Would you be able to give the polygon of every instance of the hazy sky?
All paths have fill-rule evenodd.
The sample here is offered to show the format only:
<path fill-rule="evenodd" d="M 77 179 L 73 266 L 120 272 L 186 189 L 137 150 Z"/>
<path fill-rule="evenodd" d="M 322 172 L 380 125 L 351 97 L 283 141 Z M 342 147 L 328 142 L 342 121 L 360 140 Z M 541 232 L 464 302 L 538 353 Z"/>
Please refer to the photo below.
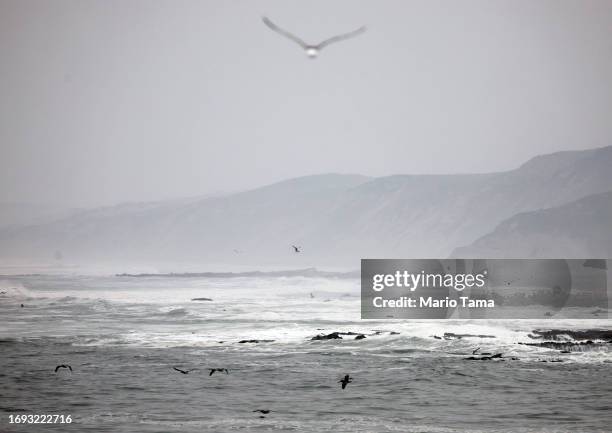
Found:
<path fill-rule="evenodd" d="M 401 173 L 444 173 L 496 171 L 513 168 L 533 155 L 560 150 L 590 148 L 612 144 L 612 1 L 514 1 L 170 1 L 100 0 L 48 1 L 0 0 L 0 201 L 52 202 L 85 206 L 132 200 L 152 200 L 250 188 L 290 177 L 327 172 L 359 173 L 377 176 Z M 298 46 L 270 31 L 261 22 L 262 14 L 312 42 L 367 24 L 367 34 L 329 47 L 315 60 L 308 59 Z"/>

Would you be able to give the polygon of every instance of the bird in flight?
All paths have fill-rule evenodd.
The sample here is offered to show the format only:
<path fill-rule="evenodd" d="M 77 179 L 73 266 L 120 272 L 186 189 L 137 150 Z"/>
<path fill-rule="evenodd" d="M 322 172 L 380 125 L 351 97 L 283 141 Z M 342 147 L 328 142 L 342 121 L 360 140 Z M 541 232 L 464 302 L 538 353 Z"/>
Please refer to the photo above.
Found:
<path fill-rule="evenodd" d="M 224 372 L 227 374 L 229 374 L 229 370 L 225 368 L 212 368 L 208 369 L 210 370 L 209 376 L 211 376 L 216 372 Z"/>
<path fill-rule="evenodd" d="M 191 370 L 183 370 L 176 367 L 173 367 L 174 370 L 183 374 L 187 374 L 192 371 L 193 371 L 193 369 Z"/>
<path fill-rule="evenodd" d="M 71 373 L 73 371 L 70 365 L 67 365 L 64 364 L 56 366 L 55 371 L 56 374 L 60 368 L 66 368 L 70 370 Z"/>
<path fill-rule="evenodd" d="M 301 248 L 302 247 L 298 246 L 292 245 L 293 248 L 295 253 L 300 253 L 301 251 L 300 247 Z"/>
<path fill-rule="evenodd" d="M 263 414 L 267 414 L 270 413 L 270 410 L 266 409 L 259 409 L 257 410 L 252 411 L 255 412 L 259 412 Z"/>
<path fill-rule="evenodd" d="M 347 385 L 347 384 L 352 382 L 352 378 L 350 378 L 349 374 L 346 374 L 343 379 L 339 380 L 338 383 L 341 383 L 342 389 L 345 389 Z"/>
<path fill-rule="evenodd" d="M 279 27 L 266 17 L 261 18 L 265 25 L 274 31 L 291 40 L 301 46 L 304 50 L 308 57 L 312 59 L 316 58 L 321 50 L 330 44 L 354 37 L 366 31 L 366 27 L 364 26 L 350 32 L 331 37 L 315 45 L 308 44 L 300 38 L 285 30 Z"/>

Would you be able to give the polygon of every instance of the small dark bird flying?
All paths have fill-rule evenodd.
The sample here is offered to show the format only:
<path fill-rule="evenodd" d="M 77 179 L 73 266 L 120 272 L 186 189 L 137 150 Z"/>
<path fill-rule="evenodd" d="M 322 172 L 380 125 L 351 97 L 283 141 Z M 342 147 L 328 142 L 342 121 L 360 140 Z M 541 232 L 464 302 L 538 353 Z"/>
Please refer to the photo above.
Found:
<path fill-rule="evenodd" d="M 292 245 L 293 248 L 295 253 L 300 253 L 301 251 L 301 247 L 299 246 Z"/>
<path fill-rule="evenodd" d="M 267 414 L 270 413 L 270 410 L 266 409 L 259 409 L 257 410 L 252 411 L 255 412 L 259 412 L 263 414 Z"/>
<path fill-rule="evenodd" d="M 60 368 L 66 368 L 70 370 L 71 373 L 73 371 L 70 365 L 67 365 L 64 364 L 56 366 L 55 371 L 56 374 Z"/>
<path fill-rule="evenodd" d="M 316 58 L 321 50 L 330 44 L 354 37 L 366 31 L 366 27 L 364 26 L 350 32 L 334 36 L 314 45 L 309 44 L 293 34 L 279 27 L 266 17 L 261 18 L 265 25 L 272 30 L 289 39 L 296 43 L 304 50 L 308 57 L 312 59 Z"/>
<path fill-rule="evenodd" d="M 208 369 L 210 370 L 209 376 L 211 376 L 216 372 L 224 372 L 227 374 L 229 374 L 229 370 L 225 368 L 212 368 Z"/>
<path fill-rule="evenodd" d="M 350 378 L 349 374 L 346 374 L 343 379 L 339 380 L 338 383 L 341 383 L 342 389 L 345 389 L 347 385 L 347 384 L 352 382 L 352 378 Z"/>
<path fill-rule="evenodd" d="M 176 367 L 173 367 L 174 370 L 181 373 L 182 374 L 187 374 L 192 371 L 194 371 L 193 369 L 191 370 L 183 370 Z"/>

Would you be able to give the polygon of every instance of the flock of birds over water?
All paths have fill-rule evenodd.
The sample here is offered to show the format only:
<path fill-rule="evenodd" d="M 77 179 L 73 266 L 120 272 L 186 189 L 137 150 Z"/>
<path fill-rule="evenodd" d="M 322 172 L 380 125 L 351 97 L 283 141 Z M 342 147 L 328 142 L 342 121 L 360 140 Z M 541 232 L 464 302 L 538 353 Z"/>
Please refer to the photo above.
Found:
<path fill-rule="evenodd" d="M 225 368 L 208 368 L 209 373 L 208 376 L 213 376 L 214 373 L 224 373 L 229 376 L 229 369 Z M 345 374 L 345 376 L 337 382 L 341 384 L 341 389 L 344 390 L 347 385 L 353 381 L 349 374 Z M 73 370 L 71 365 L 65 364 L 61 364 L 56 366 L 54 372 L 57 373 L 61 369 L 68 369 L 72 374 Z M 192 369 L 188 370 L 173 366 L 172 369 L 177 372 L 186 375 L 194 371 L 197 371 L 197 369 Z M 265 415 L 267 415 L 272 411 L 269 409 L 257 409 L 252 411 L 260 414 L 259 418 L 265 418 Z M 293 249 L 294 253 L 301 253 L 302 251 L 300 246 L 294 245 L 290 245 Z M 234 252 L 238 252 L 238 250 L 234 250 Z M 23 303 L 21 306 L 23 307 Z"/>
<path fill-rule="evenodd" d="M 338 381 L 341 385 L 341 389 L 344 390 L 348 384 L 353 381 L 349 374 L 345 374 L 343 378 Z M 224 373 L 229 376 L 229 369 L 225 368 L 208 368 L 209 376 L 212 376 L 215 372 Z M 55 367 L 55 373 L 58 373 L 59 370 L 64 369 L 69 370 L 72 374 L 73 370 L 70 364 L 60 364 Z M 175 371 L 185 375 L 198 370 L 194 368 L 189 370 L 182 369 L 175 366 L 171 368 Z M 256 409 L 251 412 L 260 413 L 259 418 L 265 418 L 265 415 L 267 415 L 272 411 L 269 409 Z"/>

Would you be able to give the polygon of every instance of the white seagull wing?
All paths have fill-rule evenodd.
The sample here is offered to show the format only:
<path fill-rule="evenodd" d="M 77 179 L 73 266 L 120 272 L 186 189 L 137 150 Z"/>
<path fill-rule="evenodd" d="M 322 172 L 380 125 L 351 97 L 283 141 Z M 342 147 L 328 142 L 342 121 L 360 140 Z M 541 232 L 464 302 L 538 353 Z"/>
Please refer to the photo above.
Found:
<path fill-rule="evenodd" d="M 351 38 L 363 33 L 366 31 L 366 27 L 362 25 L 362 27 L 350 32 L 334 36 L 323 41 L 316 45 L 316 48 L 320 50 L 330 44 Z"/>
<path fill-rule="evenodd" d="M 272 30 L 288 38 L 293 41 L 299 45 L 303 48 L 306 49 L 308 46 L 304 41 L 291 33 L 279 27 L 266 17 L 261 17 L 264 24 Z"/>

